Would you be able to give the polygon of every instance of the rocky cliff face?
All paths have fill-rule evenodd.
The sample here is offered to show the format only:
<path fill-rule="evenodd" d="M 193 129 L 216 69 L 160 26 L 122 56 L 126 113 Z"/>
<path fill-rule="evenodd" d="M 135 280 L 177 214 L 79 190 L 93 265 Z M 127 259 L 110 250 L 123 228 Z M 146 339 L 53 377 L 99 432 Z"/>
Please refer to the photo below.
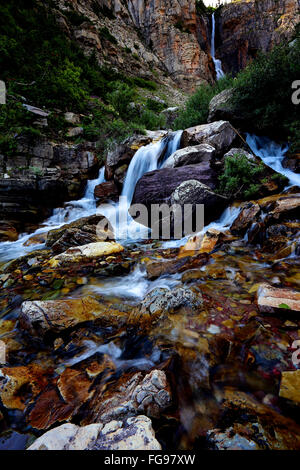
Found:
<path fill-rule="evenodd" d="M 156 79 L 174 87 L 174 82 L 185 90 L 190 91 L 203 81 L 209 82 L 213 80 L 213 71 L 210 65 L 210 59 L 199 43 L 198 38 L 201 33 L 197 16 L 195 3 L 187 0 L 129 0 L 125 2 L 118 0 L 103 1 L 99 0 L 74 0 L 68 1 L 58 0 L 56 13 L 58 22 L 68 35 L 76 40 L 87 54 L 94 51 L 100 64 L 110 64 L 131 75 L 139 76 L 146 79 Z M 82 23 L 78 18 L 74 25 L 74 13 L 82 16 Z"/>
<path fill-rule="evenodd" d="M 223 68 L 225 72 L 233 71 L 237 72 L 246 66 L 249 61 L 255 57 L 258 51 L 268 51 L 283 40 L 287 40 L 293 37 L 296 25 L 300 22 L 300 0 L 248 0 L 246 1 L 234 2 L 223 7 L 220 13 L 217 17 L 217 47 L 216 56 L 222 60 Z"/>

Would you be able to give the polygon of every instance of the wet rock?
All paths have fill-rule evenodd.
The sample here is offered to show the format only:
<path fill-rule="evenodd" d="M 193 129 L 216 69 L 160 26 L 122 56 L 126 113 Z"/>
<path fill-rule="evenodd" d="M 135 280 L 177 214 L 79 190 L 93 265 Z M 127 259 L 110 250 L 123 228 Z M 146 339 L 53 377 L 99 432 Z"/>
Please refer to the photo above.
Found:
<path fill-rule="evenodd" d="M 91 297 L 84 297 L 80 299 L 54 300 L 42 301 L 27 301 L 23 302 L 21 312 L 19 317 L 20 327 L 28 331 L 33 335 L 44 335 L 47 331 L 58 332 L 68 328 L 72 328 L 78 324 L 90 321 L 97 321 L 104 325 L 108 324 L 113 325 L 122 325 L 126 320 L 127 316 L 126 312 L 122 312 L 112 306 L 110 309 L 106 304 L 101 304 Z"/>
<path fill-rule="evenodd" d="M 50 264 L 55 265 L 56 263 L 67 262 L 74 263 L 78 263 L 85 260 L 97 258 L 121 252 L 125 249 L 120 244 L 113 242 L 96 242 L 76 247 L 72 247 L 60 254 L 56 256 L 50 260 Z"/>
<path fill-rule="evenodd" d="M 137 183 L 134 194 L 132 204 L 142 204 L 148 209 L 148 225 L 157 229 L 158 224 L 162 223 L 151 209 L 153 205 L 167 204 L 170 208 L 173 204 L 181 205 L 182 217 L 184 216 L 182 209 L 185 204 L 192 204 L 192 217 L 195 218 L 196 204 L 204 204 L 204 220 L 206 224 L 217 218 L 222 212 L 225 206 L 228 202 L 226 198 L 214 192 L 217 181 L 216 173 L 211 168 L 207 161 L 197 165 L 189 165 L 176 168 L 165 168 L 146 173 Z M 166 227 L 170 220 L 170 213 L 165 220 Z M 133 210 L 131 215 L 135 216 L 135 211 Z M 162 219 L 164 218 L 162 211 Z"/>
<path fill-rule="evenodd" d="M 178 150 L 171 155 L 166 161 L 163 166 L 165 168 L 173 168 L 193 164 L 204 162 L 211 162 L 215 155 L 215 148 L 208 144 L 201 144 L 195 146 L 187 147 Z"/>
<path fill-rule="evenodd" d="M 155 317 L 166 312 L 171 313 L 175 310 L 183 306 L 193 309 L 196 309 L 202 306 L 203 302 L 201 293 L 195 294 L 192 290 L 179 287 L 171 290 L 164 288 L 155 288 L 145 297 L 141 305 L 140 312 L 141 315 L 148 315 L 151 317 Z"/>
<path fill-rule="evenodd" d="M 287 216 L 291 217 L 294 214 L 298 213 L 300 206 L 300 194 L 292 194 L 287 196 L 283 196 L 276 200 L 273 206 L 270 211 L 271 216 L 275 219 L 277 220 L 283 217 L 283 216 Z"/>
<path fill-rule="evenodd" d="M 198 268 L 202 266 L 208 262 L 208 255 L 205 253 L 192 257 L 188 256 L 176 259 L 156 261 L 149 261 L 146 265 L 147 275 L 149 279 L 155 279 L 159 277 L 164 274 L 173 274 L 181 272 L 198 267 Z"/>
<path fill-rule="evenodd" d="M 296 370 L 294 371 L 286 371 L 282 372 L 281 377 L 281 381 L 280 385 L 279 396 L 293 401 L 300 404 L 300 370 Z"/>
<path fill-rule="evenodd" d="M 229 230 L 235 235 L 243 235 L 250 226 L 256 221 L 258 216 L 260 212 L 260 206 L 255 203 L 250 202 L 244 204 L 241 209 L 240 213 L 234 221 Z"/>
<path fill-rule="evenodd" d="M 105 202 L 109 200 L 116 200 L 119 194 L 119 191 L 116 185 L 113 181 L 108 181 L 96 186 L 94 191 L 94 195 L 97 200 L 98 204 L 104 203 Z"/>
<path fill-rule="evenodd" d="M 289 289 L 281 289 L 273 287 L 268 284 L 261 284 L 257 292 L 257 304 L 260 311 L 264 313 L 282 313 L 286 314 L 289 312 L 300 312 L 300 293 L 296 291 Z"/>
<path fill-rule="evenodd" d="M 101 423 L 97 423 L 82 427 L 70 423 L 64 424 L 49 431 L 37 439 L 27 450 L 160 450 L 161 446 L 155 438 L 155 434 L 152 425 L 151 420 L 145 416 L 141 415 L 136 417 L 128 419 L 124 421 L 113 421 L 105 425 Z"/>
<path fill-rule="evenodd" d="M 164 371 L 154 370 L 145 376 L 140 372 L 123 377 L 116 384 L 112 384 L 105 392 L 102 397 L 101 402 L 96 397 L 90 405 L 91 414 L 88 419 L 93 421 L 108 423 L 112 420 L 116 419 L 118 420 L 143 413 L 151 417 L 159 417 L 161 412 L 169 407 L 172 401 L 171 396 L 171 391 Z"/>
<path fill-rule="evenodd" d="M 233 142 L 236 137 L 236 133 L 233 129 L 231 125 L 228 121 L 216 121 L 211 123 L 197 126 L 187 129 L 183 132 L 182 139 L 182 143 L 184 147 L 196 145 L 204 143 L 210 144 L 212 146 L 216 149 L 217 153 L 225 153 L 233 143 Z"/>
<path fill-rule="evenodd" d="M 259 447 L 256 442 L 241 435 L 235 432 L 233 427 L 232 427 L 222 432 L 218 429 L 208 431 L 207 436 L 208 445 L 216 450 L 259 450 Z"/>
<path fill-rule="evenodd" d="M 57 229 L 49 231 L 47 235 L 46 246 L 52 248 L 53 252 L 60 253 L 71 247 L 79 246 L 97 242 L 108 239 L 113 240 L 114 236 L 110 224 L 107 228 L 107 232 L 99 227 L 97 227 L 99 223 L 106 221 L 105 217 L 100 214 L 79 219 L 69 224 L 64 225 Z"/>
<path fill-rule="evenodd" d="M 180 255 L 185 255 L 183 254 L 196 251 L 200 253 L 210 253 L 220 241 L 221 238 L 223 238 L 223 233 L 218 230 L 212 228 L 207 231 L 204 236 L 195 236 L 189 239 L 187 243 L 182 247 L 180 249 Z"/>
<path fill-rule="evenodd" d="M 235 390 L 227 389 L 224 393 L 224 402 L 220 405 L 221 413 L 221 419 L 225 424 L 227 430 L 222 431 L 226 434 L 230 433 L 228 437 L 233 436 L 236 434 L 245 438 L 246 440 L 255 442 L 258 448 L 264 450 L 293 450 L 300 449 L 300 426 L 292 419 L 283 416 L 268 405 L 260 403 L 249 394 Z M 226 435 L 225 442 L 229 442 Z"/>
<path fill-rule="evenodd" d="M 209 104 L 209 110 L 208 123 L 220 120 L 227 120 L 231 121 L 233 118 L 233 111 L 232 107 L 230 103 L 233 96 L 233 89 L 229 88 L 224 90 L 212 98 Z"/>
<path fill-rule="evenodd" d="M 1 222 L 0 225 L 0 242 L 11 241 L 16 241 L 18 238 L 18 233 L 15 227 L 11 224 L 3 222 Z"/>
<path fill-rule="evenodd" d="M 42 390 L 47 386 L 49 371 L 36 364 L 32 364 L 28 366 L 6 367 L 0 369 L 0 397 L 4 406 L 9 409 L 14 409 L 23 410 L 27 407 L 29 403 L 32 403 Z"/>
<path fill-rule="evenodd" d="M 291 170 L 296 173 L 300 173 L 300 154 L 287 154 L 284 159 L 283 161 L 283 165 L 285 168 L 289 168 Z"/>

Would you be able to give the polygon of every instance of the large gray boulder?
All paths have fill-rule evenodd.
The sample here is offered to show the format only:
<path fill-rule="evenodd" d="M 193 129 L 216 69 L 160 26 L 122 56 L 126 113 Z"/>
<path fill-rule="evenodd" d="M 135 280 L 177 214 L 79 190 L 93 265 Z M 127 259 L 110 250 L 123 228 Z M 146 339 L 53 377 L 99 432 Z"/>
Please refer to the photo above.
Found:
<path fill-rule="evenodd" d="M 218 154 L 224 154 L 232 145 L 237 135 L 230 122 L 221 120 L 222 121 L 216 121 L 208 124 L 204 124 L 196 126 L 186 129 L 183 133 L 181 142 L 183 147 L 191 146 L 205 143 L 210 145 L 214 147 Z"/>
<path fill-rule="evenodd" d="M 187 165 L 199 163 L 204 161 L 208 162 L 212 161 L 215 155 L 215 148 L 208 144 L 201 144 L 199 145 L 193 146 L 180 149 L 173 153 L 166 161 L 163 166 L 165 168 L 173 168 L 182 166 Z"/>

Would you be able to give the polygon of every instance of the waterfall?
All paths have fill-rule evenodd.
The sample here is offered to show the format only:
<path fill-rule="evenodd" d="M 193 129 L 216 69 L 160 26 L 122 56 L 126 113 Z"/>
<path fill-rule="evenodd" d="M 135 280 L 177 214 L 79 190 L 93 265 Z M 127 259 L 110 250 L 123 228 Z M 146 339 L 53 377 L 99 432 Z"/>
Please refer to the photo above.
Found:
<path fill-rule="evenodd" d="M 105 169 L 104 167 L 100 170 L 97 178 L 88 181 L 84 196 L 79 200 L 67 202 L 63 207 L 54 209 L 52 216 L 45 221 L 34 233 L 26 234 L 21 235 L 17 241 L 0 243 L 0 260 L 5 261 L 19 257 L 36 249 L 40 249 L 44 248 L 44 244 L 38 242 L 29 246 L 23 246 L 30 238 L 60 227 L 65 224 L 73 222 L 83 217 L 86 217 L 97 213 L 105 215 L 109 220 L 113 219 L 115 222 L 111 222 L 116 231 L 117 238 L 123 240 L 128 236 L 128 240 L 146 237 L 148 233 L 148 229 L 133 221 L 128 212 L 137 181 L 147 172 L 160 168 L 163 163 L 159 160 L 164 154 L 164 160 L 179 148 L 181 139 L 182 131 L 176 131 L 170 136 L 159 141 L 140 148 L 135 154 L 129 166 L 123 188 L 122 195 L 125 202 L 117 203 L 105 204 L 97 208 L 94 196 L 94 188 L 105 181 L 104 173 Z"/>
<path fill-rule="evenodd" d="M 220 60 L 215 58 L 215 15 L 213 12 L 212 17 L 212 27 L 211 46 L 211 55 L 215 66 L 216 76 L 217 80 L 218 80 L 225 75 L 222 69 L 222 64 Z"/>
<path fill-rule="evenodd" d="M 261 158 L 264 163 L 275 171 L 287 177 L 290 185 L 295 185 L 300 186 L 300 174 L 298 174 L 289 169 L 283 167 L 282 163 L 285 155 L 288 149 L 288 145 L 280 145 L 266 137 L 259 137 L 255 135 L 248 134 L 246 139 L 247 143 L 255 155 Z"/>

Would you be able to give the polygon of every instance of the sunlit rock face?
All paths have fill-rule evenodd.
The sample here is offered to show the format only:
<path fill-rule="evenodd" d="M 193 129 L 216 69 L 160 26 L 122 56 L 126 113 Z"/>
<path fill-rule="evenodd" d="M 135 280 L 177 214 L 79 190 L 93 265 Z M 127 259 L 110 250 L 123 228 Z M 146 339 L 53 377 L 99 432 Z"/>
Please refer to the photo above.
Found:
<path fill-rule="evenodd" d="M 135 25 L 140 29 L 147 43 L 163 62 L 167 70 L 174 80 L 186 88 L 194 87 L 204 80 L 210 80 L 212 76 L 209 67 L 209 59 L 207 55 L 201 48 L 197 39 L 197 32 L 198 28 L 195 2 L 183 0 L 151 0 L 147 2 L 140 0 L 130 0 L 128 3 L 128 8 Z"/>
<path fill-rule="evenodd" d="M 206 53 L 208 30 L 204 20 L 200 21 L 196 11 L 196 3 L 185 0 L 151 0 L 147 1 L 131 0 L 124 2 L 113 0 L 106 2 L 78 1 L 72 0 L 70 3 L 74 10 L 88 19 L 79 26 L 70 25 L 65 16 L 69 8 L 63 1 L 58 2 L 60 7 L 57 13 L 58 21 L 62 28 L 79 43 L 87 54 L 95 52 L 97 58 L 100 63 L 109 63 L 132 75 L 140 76 L 145 79 L 159 80 L 167 84 L 175 83 L 187 91 L 191 91 L 202 82 L 211 82 L 214 76 L 214 72 L 209 55 Z M 102 31 L 106 27 L 114 40 Z M 153 69 L 160 75 L 153 75 Z"/>
<path fill-rule="evenodd" d="M 217 25 L 217 47 L 216 56 L 221 59 L 223 68 L 225 72 L 237 72 L 242 69 L 256 56 L 258 51 L 266 52 L 271 50 L 274 46 L 284 40 L 292 39 L 295 33 L 295 29 L 300 20 L 300 5 L 299 0 L 262 0 L 258 2 L 254 0 L 247 1 L 235 2 L 224 6 L 221 10 L 220 15 L 216 17 Z"/>

